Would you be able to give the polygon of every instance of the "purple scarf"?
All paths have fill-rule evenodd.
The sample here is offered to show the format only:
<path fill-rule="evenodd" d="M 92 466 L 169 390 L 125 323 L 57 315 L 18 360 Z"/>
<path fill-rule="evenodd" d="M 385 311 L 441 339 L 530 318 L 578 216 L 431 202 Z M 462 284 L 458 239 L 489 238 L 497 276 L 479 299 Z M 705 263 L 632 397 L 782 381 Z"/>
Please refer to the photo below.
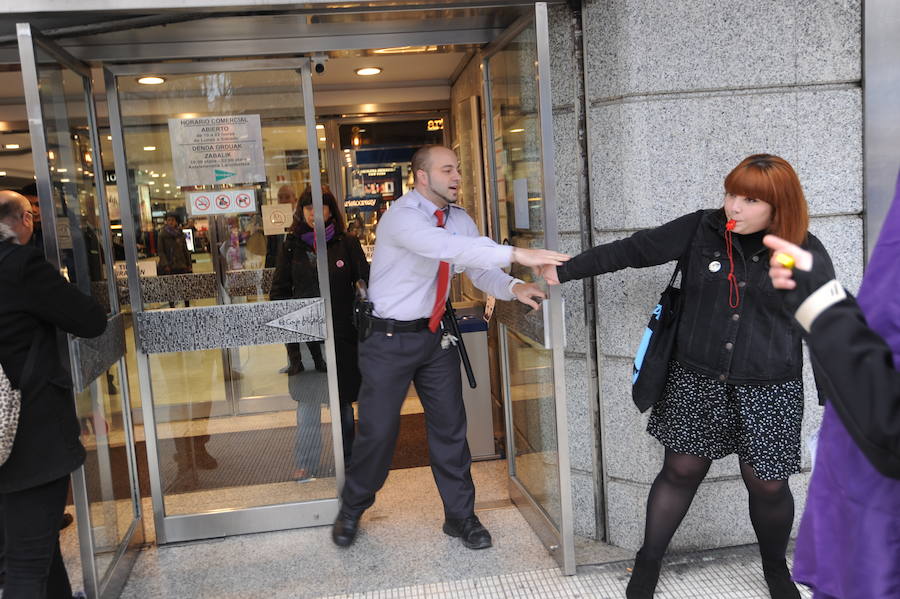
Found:
<path fill-rule="evenodd" d="M 814 599 L 870 599 L 900 596 L 900 504 L 900 481 L 883 476 L 875 469 L 856 445 L 831 406 L 826 405 L 807 502 L 797 540 L 794 564 L 794 579 L 814 588 Z M 895 196 L 868 266 L 858 297 L 858 302 L 871 328 L 883 336 L 893 351 L 895 367 L 900 364 L 900 198 L 900 177 Z"/>
<path fill-rule="evenodd" d="M 315 233 L 305 222 L 300 226 L 299 237 L 303 242 L 315 251 L 316 247 L 315 237 Z M 329 220 L 326 226 L 326 244 L 332 240 L 335 234 L 335 226 L 333 220 Z"/>

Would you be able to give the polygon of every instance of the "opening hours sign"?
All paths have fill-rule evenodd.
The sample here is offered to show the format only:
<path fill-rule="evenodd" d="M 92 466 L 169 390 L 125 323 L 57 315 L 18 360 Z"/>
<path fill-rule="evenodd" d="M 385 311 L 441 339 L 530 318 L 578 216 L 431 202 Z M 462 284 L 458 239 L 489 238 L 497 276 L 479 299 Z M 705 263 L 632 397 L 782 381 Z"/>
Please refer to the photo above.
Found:
<path fill-rule="evenodd" d="M 168 119 L 175 179 L 178 187 L 224 184 L 244 184 L 265 181 L 265 170 L 260 121 L 260 115 L 217 116 L 180 119 Z"/>

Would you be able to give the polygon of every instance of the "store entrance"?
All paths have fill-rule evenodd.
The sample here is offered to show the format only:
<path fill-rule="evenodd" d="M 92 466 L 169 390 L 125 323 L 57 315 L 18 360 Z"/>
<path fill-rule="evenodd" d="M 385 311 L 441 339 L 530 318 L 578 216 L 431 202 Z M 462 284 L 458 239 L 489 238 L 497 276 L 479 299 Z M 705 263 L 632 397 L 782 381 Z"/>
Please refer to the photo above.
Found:
<path fill-rule="evenodd" d="M 411 184 L 408 162 L 413 150 L 425 143 L 443 143 L 458 152 L 466 176 L 459 199 L 485 235 L 516 245 L 557 247 L 549 93 L 547 9 L 542 3 L 521 7 L 486 39 L 469 31 L 431 32 L 444 42 L 423 46 L 419 20 L 404 32 L 371 36 L 363 48 L 349 35 L 336 41 L 310 34 L 307 45 L 355 47 L 277 58 L 210 54 L 209 58 L 121 64 L 101 59 L 108 125 L 98 122 L 94 169 L 107 183 L 110 241 L 107 251 L 121 305 L 135 420 L 134 452 L 147 458 L 142 483 L 149 483 L 157 543 L 164 543 L 331 523 L 343 480 L 347 409 L 340 399 L 342 376 L 329 262 L 324 252 L 309 253 L 310 289 L 275 298 L 285 234 L 302 218 L 304 201 L 312 207 L 308 234 L 316 247 L 327 247 L 325 204 L 333 195 L 349 235 L 371 256 L 378 218 Z M 499 305 L 489 328 L 481 313 L 492 301 L 462 278 L 452 290 L 475 371 L 476 389 L 466 389 L 470 445 L 477 460 L 507 456 L 511 497 L 568 574 L 574 571 L 562 365 L 562 305 L 554 291 L 540 316 Z M 394 466 L 420 466 L 427 452 L 414 388 L 405 408 L 409 461 Z M 311 21 L 327 32 L 371 24 L 324 15 Z M 356 71 L 369 65 L 381 69 L 382 80 L 365 79 Z M 439 23 L 441 11 L 421 15 Z M 141 58 L 154 55 L 149 42 Z"/>

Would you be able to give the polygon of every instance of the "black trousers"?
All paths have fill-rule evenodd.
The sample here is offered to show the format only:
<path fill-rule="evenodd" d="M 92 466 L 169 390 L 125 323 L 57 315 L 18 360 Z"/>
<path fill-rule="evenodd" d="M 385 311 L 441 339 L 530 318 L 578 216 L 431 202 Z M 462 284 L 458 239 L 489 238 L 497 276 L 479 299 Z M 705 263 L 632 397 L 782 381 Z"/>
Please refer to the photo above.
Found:
<path fill-rule="evenodd" d="M 2 506 L 5 541 L 6 578 L 3 590 L 3 599 L 71 599 L 72 591 L 60 550 L 59 539 L 59 528 L 63 515 L 68 491 L 69 475 L 48 483 L 20 491 L 0 494 Z"/>
<path fill-rule="evenodd" d="M 359 345 L 359 363 L 362 380 L 359 396 L 359 413 L 358 430 L 342 496 L 342 512 L 357 517 L 374 502 L 376 493 L 386 481 L 398 434 L 401 407 L 411 382 L 413 382 L 424 407 L 431 468 L 448 518 L 464 518 L 473 514 L 475 492 L 471 474 L 471 456 L 466 438 L 467 426 L 461 386 L 459 353 L 455 348 L 441 349 L 441 332 L 424 331 L 396 333 L 391 337 L 377 331 Z"/>

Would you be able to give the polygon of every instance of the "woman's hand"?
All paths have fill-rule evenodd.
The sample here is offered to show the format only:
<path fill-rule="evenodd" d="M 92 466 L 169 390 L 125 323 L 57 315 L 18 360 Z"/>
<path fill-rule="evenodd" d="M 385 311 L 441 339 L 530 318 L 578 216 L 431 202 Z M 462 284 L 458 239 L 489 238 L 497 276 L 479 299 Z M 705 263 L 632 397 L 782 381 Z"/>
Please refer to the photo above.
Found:
<path fill-rule="evenodd" d="M 534 270 L 535 275 L 542 277 L 546 281 L 548 285 L 559 285 L 560 283 L 558 276 L 556 265 L 545 265 L 541 267 L 535 267 Z"/>

